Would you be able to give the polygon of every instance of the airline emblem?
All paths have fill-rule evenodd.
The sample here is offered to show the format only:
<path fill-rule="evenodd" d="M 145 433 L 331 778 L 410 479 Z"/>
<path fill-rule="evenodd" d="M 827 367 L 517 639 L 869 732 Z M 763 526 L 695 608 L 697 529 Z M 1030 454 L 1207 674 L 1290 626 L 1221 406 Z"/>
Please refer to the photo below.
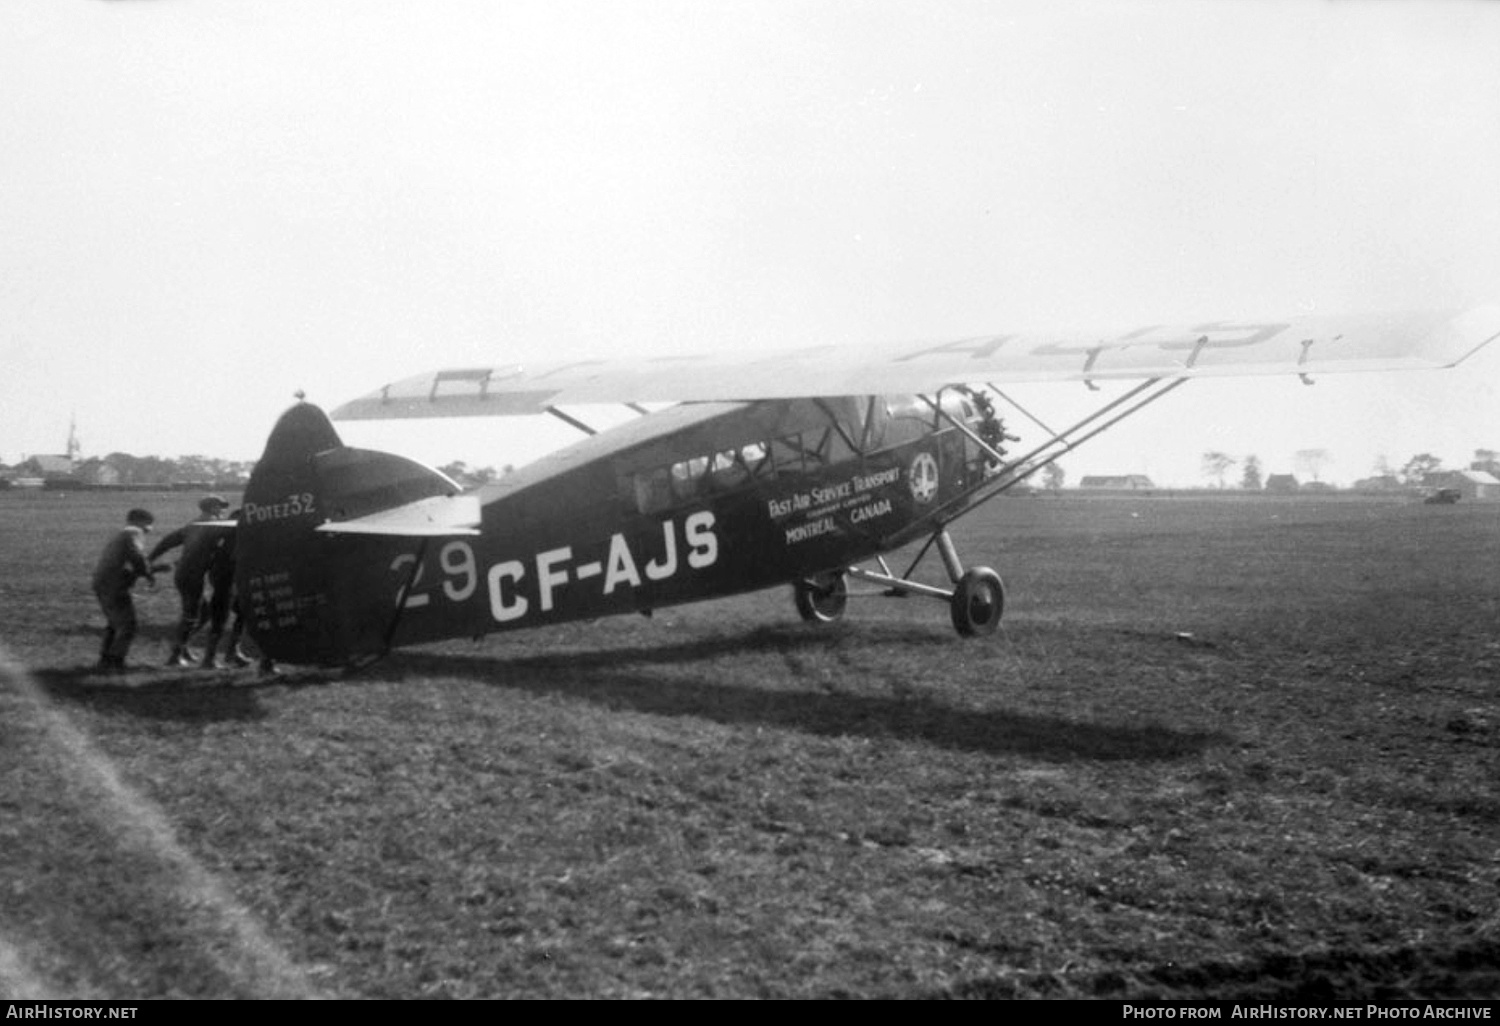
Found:
<path fill-rule="evenodd" d="M 909 483 L 912 495 L 920 503 L 929 503 L 937 493 L 939 482 L 938 465 L 933 455 L 927 452 L 919 452 L 913 461 L 910 470 Z"/>

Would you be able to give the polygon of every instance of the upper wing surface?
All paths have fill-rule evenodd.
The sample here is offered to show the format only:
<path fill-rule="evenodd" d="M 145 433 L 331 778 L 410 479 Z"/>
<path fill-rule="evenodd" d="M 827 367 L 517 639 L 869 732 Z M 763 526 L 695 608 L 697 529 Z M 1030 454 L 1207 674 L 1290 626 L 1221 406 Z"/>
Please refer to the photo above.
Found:
<path fill-rule="evenodd" d="M 1006 383 L 1285 374 L 1320 374 L 1359 371 L 1432 369 L 1453 366 L 1500 334 L 1500 307 L 1485 306 L 1458 313 L 1418 313 L 1147 326 L 1119 332 L 1005 333 L 946 342 L 816 347 L 758 353 L 625 359 L 587 359 L 441 371 L 399 381 L 337 408 L 331 416 L 342 419 L 541 414 L 551 407 L 578 404 L 743 400 L 867 394 L 932 392 L 949 385 L 985 382 Z"/>

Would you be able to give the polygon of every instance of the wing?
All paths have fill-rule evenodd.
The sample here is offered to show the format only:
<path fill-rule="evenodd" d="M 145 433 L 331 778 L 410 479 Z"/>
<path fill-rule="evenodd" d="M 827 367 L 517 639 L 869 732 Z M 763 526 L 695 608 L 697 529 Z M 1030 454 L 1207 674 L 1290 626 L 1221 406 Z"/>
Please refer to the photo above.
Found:
<path fill-rule="evenodd" d="M 870 394 L 928 392 L 956 384 L 1182 378 L 1230 375 L 1322 374 L 1358 371 L 1433 369 L 1452 366 L 1500 335 L 1500 307 L 1485 306 L 1458 313 L 1405 313 L 1342 318 L 1321 317 L 1259 322 L 1213 322 L 1188 325 L 1153 325 L 1120 332 L 1006 333 L 936 343 L 850 347 L 822 346 L 763 353 L 583 360 L 440 371 L 396 382 L 334 410 L 335 420 L 539 414 L 555 406 L 604 403 L 739 400 Z"/>

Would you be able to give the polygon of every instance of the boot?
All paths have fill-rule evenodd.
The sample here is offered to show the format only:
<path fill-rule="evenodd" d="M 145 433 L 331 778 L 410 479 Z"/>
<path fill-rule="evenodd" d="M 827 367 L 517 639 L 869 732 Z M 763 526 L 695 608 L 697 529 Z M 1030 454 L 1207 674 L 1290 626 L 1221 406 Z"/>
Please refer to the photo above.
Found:
<path fill-rule="evenodd" d="M 179 623 L 172 651 L 167 662 L 168 667 L 191 667 L 195 660 L 193 653 L 189 650 L 187 642 L 195 628 L 195 623 L 191 620 L 185 620 Z"/>
<path fill-rule="evenodd" d="M 244 667 L 250 665 L 253 660 L 241 647 L 241 639 L 243 635 L 242 624 L 237 620 L 230 632 L 228 659 L 229 664 L 235 667 Z"/>

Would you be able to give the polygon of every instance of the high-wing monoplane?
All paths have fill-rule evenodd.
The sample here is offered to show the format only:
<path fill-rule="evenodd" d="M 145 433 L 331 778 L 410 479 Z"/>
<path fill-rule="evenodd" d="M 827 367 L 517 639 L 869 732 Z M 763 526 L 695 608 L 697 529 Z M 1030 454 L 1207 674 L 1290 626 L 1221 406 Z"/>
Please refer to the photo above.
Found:
<path fill-rule="evenodd" d="M 1451 314 L 1412 314 L 1145 327 L 1124 332 L 992 335 L 939 343 L 627 361 L 605 359 L 445 370 L 393 383 L 333 411 L 333 419 L 552 414 L 581 427 L 589 437 L 468 494 L 444 474 L 401 456 L 344 445 L 324 411 L 301 401 L 277 422 L 244 494 L 236 582 L 254 640 L 267 655 L 288 662 L 354 666 L 399 646 L 659 608 L 790 583 L 801 616 L 823 623 L 843 615 L 851 577 L 891 594 L 929 596 L 945 603 L 959 635 L 987 635 L 1001 622 L 1006 592 L 994 569 L 965 565 L 947 531 L 952 522 L 1188 380 L 1215 375 L 1296 374 L 1451 367 L 1500 334 L 1500 307 Z M 1119 379 L 1135 383 L 1082 420 L 1020 448 L 999 414 L 1001 403 L 1029 417 L 999 386 L 1025 382 L 1078 381 L 1091 388 Z M 575 409 L 602 403 L 626 403 L 641 416 L 603 433 L 592 433 Z M 883 558 L 894 550 L 925 539 L 911 564 L 898 573 Z M 944 573 L 936 584 L 913 576 L 934 550 Z M 651 413 L 646 404 L 676 403 Z"/>

